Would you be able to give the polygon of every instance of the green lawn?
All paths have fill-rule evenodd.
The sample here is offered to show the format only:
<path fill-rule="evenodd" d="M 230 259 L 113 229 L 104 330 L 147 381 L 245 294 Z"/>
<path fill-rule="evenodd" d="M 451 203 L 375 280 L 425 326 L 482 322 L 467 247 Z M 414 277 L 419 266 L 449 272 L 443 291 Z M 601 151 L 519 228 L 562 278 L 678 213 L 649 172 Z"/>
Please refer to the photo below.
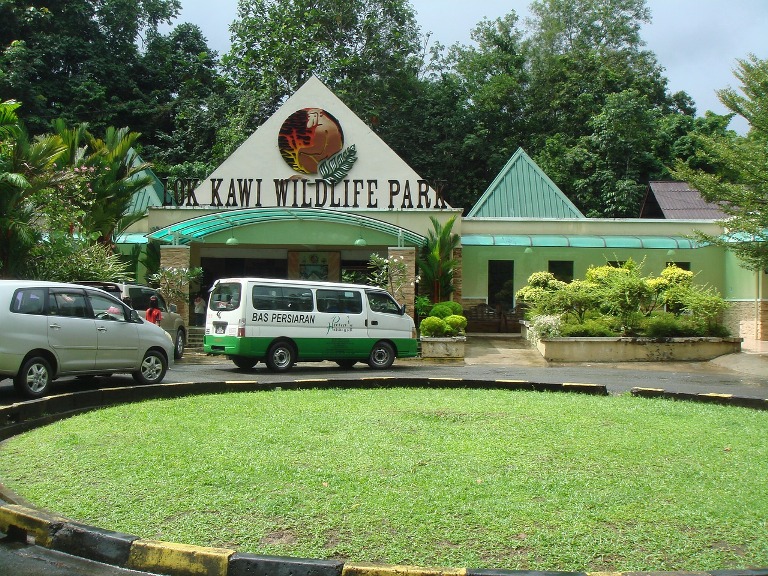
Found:
<path fill-rule="evenodd" d="M 768 413 L 730 407 L 633 398 L 479 390 L 376 389 L 283 391 L 202 396 L 121 406 L 84 414 L 9 440 L 0 451 L 0 479 L 36 504 L 89 524 L 151 538 L 259 553 L 428 566 L 564 570 L 704 570 L 768 566 Z"/>

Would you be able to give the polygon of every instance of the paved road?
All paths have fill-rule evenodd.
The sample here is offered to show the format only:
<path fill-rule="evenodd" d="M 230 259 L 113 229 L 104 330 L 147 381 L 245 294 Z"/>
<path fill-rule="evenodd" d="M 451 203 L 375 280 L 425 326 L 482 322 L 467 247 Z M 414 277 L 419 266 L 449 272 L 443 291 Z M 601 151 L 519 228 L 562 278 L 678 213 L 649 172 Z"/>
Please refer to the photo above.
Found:
<path fill-rule="evenodd" d="M 374 376 L 384 376 L 402 378 L 456 378 L 486 380 L 512 379 L 546 383 L 581 383 L 604 384 L 611 393 L 619 394 L 635 387 L 663 388 L 671 392 L 698 393 L 724 393 L 747 397 L 768 398 L 768 354 L 733 354 L 710 362 L 553 365 L 544 361 L 537 352 L 514 340 L 486 338 L 468 343 L 467 358 L 463 364 L 434 364 L 419 360 L 402 360 L 386 371 L 372 371 L 361 363 L 351 370 L 343 370 L 331 363 L 313 363 L 299 364 L 288 374 L 274 375 L 261 364 L 250 370 L 239 370 L 231 362 L 217 357 L 189 354 L 168 372 L 166 382 L 206 382 L 255 380 L 268 383 L 308 379 L 364 378 Z M 19 576 L 142 576 L 139 572 L 120 569 L 72 557 L 29 544 L 13 542 L 0 538 L 0 574 Z M 121 375 L 90 382 L 68 379 L 57 382 L 54 393 L 93 389 L 98 387 L 134 385 L 130 376 Z M 0 382 L 0 405 L 20 401 L 9 380 Z"/>

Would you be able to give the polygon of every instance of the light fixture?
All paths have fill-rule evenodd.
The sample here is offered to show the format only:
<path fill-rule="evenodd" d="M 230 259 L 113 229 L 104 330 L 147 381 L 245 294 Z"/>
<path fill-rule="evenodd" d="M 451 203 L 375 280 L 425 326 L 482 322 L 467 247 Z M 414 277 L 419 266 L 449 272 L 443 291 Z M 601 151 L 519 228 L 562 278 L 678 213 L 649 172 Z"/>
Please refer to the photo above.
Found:
<path fill-rule="evenodd" d="M 363 247 L 367 246 L 367 241 L 363 238 L 361 233 L 359 238 L 354 241 L 354 245 L 359 247 Z"/>
<path fill-rule="evenodd" d="M 667 256 L 670 257 L 674 256 L 676 252 L 675 251 L 674 249 L 669 249 L 667 252 Z"/>
<path fill-rule="evenodd" d="M 529 254 L 533 253 L 533 249 L 530 245 L 529 247 L 526 247 L 524 251 L 525 254 Z"/>
<path fill-rule="evenodd" d="M 235 235 L 232 235 L 226 240 L 225 244 L 229 246 L 235 246 L 239 245 L 239 241 L 233 236 Z"/>

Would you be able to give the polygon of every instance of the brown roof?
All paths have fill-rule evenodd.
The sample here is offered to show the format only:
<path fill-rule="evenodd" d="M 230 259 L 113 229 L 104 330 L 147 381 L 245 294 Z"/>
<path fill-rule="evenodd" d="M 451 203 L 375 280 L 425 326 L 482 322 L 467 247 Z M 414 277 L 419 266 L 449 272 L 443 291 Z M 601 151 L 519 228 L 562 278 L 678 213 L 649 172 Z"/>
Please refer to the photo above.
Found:
<path fill-rule="evenodd" d="M 686 182 L 666 181 L 649 182 L 649 190 L 642 205 L 640 217 L 645 218 L 702 220 L 719 220 L 727 217 L 717 204 L 710 203 L 703 199 L 698 190 L 691 188 Z"/>

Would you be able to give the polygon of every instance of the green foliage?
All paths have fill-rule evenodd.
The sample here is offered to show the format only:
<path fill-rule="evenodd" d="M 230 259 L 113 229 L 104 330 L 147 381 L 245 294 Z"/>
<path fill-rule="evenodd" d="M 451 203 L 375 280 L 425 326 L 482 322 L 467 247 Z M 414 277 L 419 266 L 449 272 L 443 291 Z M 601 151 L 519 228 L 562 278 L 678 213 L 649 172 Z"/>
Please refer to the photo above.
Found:
<path fill-rule="evenodd" d="M 67 235 L 57 235 L 35 245 L 30 251 L 28 259 L 22 273 L 22 277 L 49 281 L 72 282 L 89 280 L 110 281 L 133 281 L 126 263 L 106 245 L 83 240 Z"/>
<path fill-rule="evenodd" d="M 366 278 L 368 284 L 379 287 L 387 291 L 401 302 L 405 299 L 405 290 L 408 284 L 413 288 L 418 280 L 410 277 L 407 264 L 402 256 L 393 255 L 389 257 L 382 257 L 375 253 L 372 253 L 368 263 L 369 273 Z"/>
<path fill-rule="evenodd" d="M 707 201 L 718 203 L 726 216 L 723 235 L 698 234 L 701 241 L 722 246 L 735 252 L 745 268 L 760 271 L 768 269 L 768 210 L 766 204 L 768 197 L 768 81 L 768 59 L 761 60 L 752 54 L 748 59 L 739 60 L 735 75 L 741 82 L 742 95 L 730 88 L 718 92 L 719 99 L 731 111 L 749 121 L 750 131 L 746 137 L 739 137 L 732 133 L 708 135 L 699 133 L 694 139 L 698 156 L 708 159 L 715 166 L 714 170 L 697 168 L 678 161 L 674 173 L 676 178 L 689 182 Z"/>
<path fill-rule="evenodd" d="M 416 313 L 419 317 L 424 317 L 429 315 L 433 306 L 431 301 L 428 296 L 422 295 L 417 295 L 415 299 L 414 305 Z"/>
<path fill-rule="evenodd" d="M 445 302 L 436 304 L 432 307 L 430 312 L 430 316 L 444 319 L 455 313 L 451 306 L 447 305 L 449 304 Z"/>
<path fill-rule="evenodd" d="M 419 325 L 419 332 L 421 336 L 430 337 L 441 337 L 445 335 L 448 329 L 446 322 L 441 318 L 434 316 L 429 316 L 422 320 Z"/>
<path fill-rule="evenodd" d="M 161 268 L 158 272 L 153 274 L 148 277 L 150 284 L 160 289 L 160 290 L 170 302 L 184 302 L 188 301 L 190 293 L 190 283 L 198 282 L 202 278 L 203 272 L 202 268 L 182 268 L 170 267 L 172 268 Z"/>
<path fill-rule="evenodd" d="M 556 282 L 551 274 L 544 272 L 535 273 L 529 278 L 536 286 L 529 285 L 518 291 L 518 297 L 530 306 L 528 317 L 537 328 L 533 328 L 533 338 L 541 338 L 540 334 L 561 333 L 568 336 L 613 335 L 639 335 L 650 329 L 658 336 L 668 332 L 683 335 L 722 335 L 725 331 L 718 321 L 726 305 L 722 297 L 708 286 L 693 286 L 693 274 L 670 264 L 658 277 L 643 277 L 642 272 L 643 264 L 629 260 L 620 267 L 606 266 L 589 267 L 585 280 L 575 280 L 568 284 Z M 657 310 L 664 305 L 672 314 L 659 314 Z"/>
<path fill-rule="evenodd" d="M 575 323 L 566 323 L 561 325 L 560 330 L 561 337 L 610 337 L 616 335 L 616 331 L 602 319 L 588 319 Z"/>
<path fill-rule="evenodd" d="M 463 334 L 466 328 L 467 324 L 467 318 L 462 315 L 457 314 L 453 314 L 443 319 L 448 328 L 446 333 L 451 336 L 455 336 Z"/>
<path fill-rule="evenodd" d="M 451 232 L 456 219 L 456 214 L 443 225 L 433 216 L 429 216 L 434 228 L 428 232 L 427 240 L 422 248 L 418 263 L 420 274 L 420 278 L 424 283 L 433 301 L 439 301 L 453 293 L 453 274 L 458 262 L 453 256 L 454 249 L 460 244 L 460 236 Z"/>

